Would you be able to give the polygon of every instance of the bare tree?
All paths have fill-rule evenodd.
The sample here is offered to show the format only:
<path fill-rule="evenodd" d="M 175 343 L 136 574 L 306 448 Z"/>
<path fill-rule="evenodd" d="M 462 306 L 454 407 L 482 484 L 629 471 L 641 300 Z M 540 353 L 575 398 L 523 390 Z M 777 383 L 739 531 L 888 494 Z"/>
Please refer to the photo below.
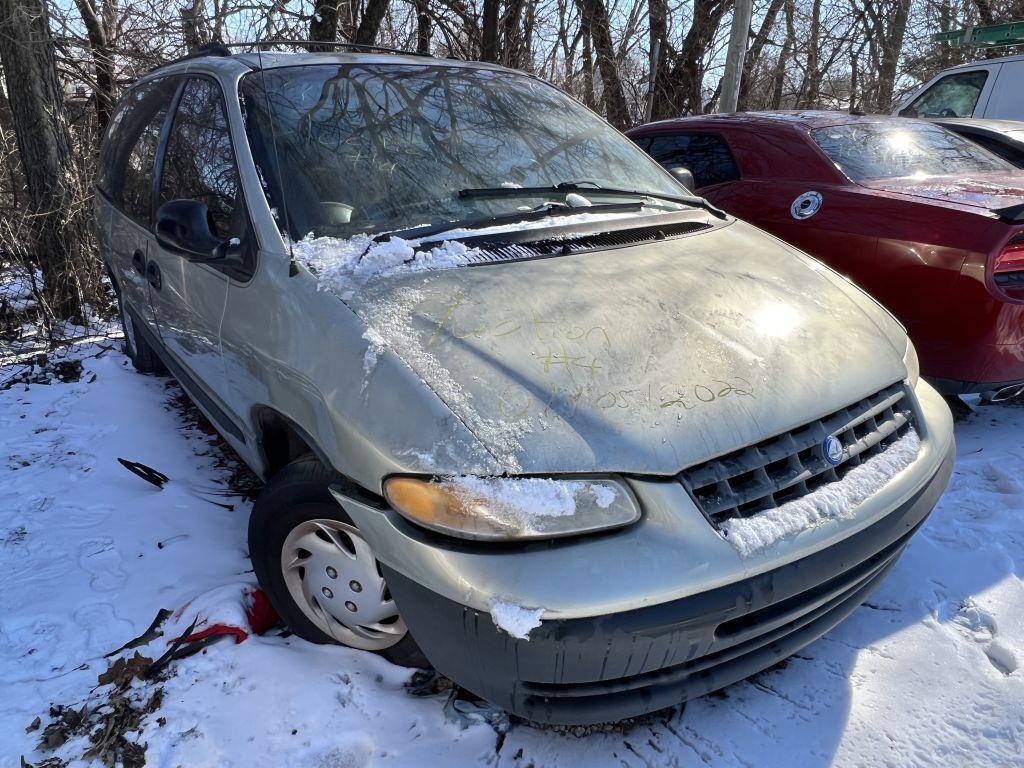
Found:
<path fill-rule="evenodd" d="M 354 38 L 355 44 L 370 45 L 375 43 L 384 17 L 389 8 L 390 0 L 368 0 Z"/>
<path fill-rule="evenodd" d="M 749 109 L 749 102 L 750 90 L 753 83 L 753 72 L 759 65 L 765 47 L 774 28 L 778 14 L 783 5 L 784 0 L 770 0 L 758 30 L 754 37 L 746 54 L 741 81 L 738 105 L 738 110 L 743 111 Z"/>
<path fill-rule="evenodd" d="M 107 0 L 98 5 L 96 0 L 74 0 L 86 30 L 95 73 L 95 103 L 98 127 L 100 134 L 106 125 L 113 109 L 115 100 L 115 62 L 112 48 L 116 17 L 116 0 Z"/>
<path fill-rule="evenodd" d="M 45 295 L 55 316 L 59 318 L 82 318 L 83 303 L 88 298 L 81 278 L 90 276 L 78 230 L 71 221 L 78 206 L 71 138 L 65 119 L 64 98 L 58 76 L 47 10 L 42 0 L 0 0 L 0 53 L 20 160 L 26 183 L 35 259 L 43 273 Z"/>
<path fill-rule="evenodd" d="M 632 124 L 624 93 L 617 60 L 611 35 L 609 15 L 603 0 L 577 0 L 578 7 L 592 36 L 602 83 L 602 92 L 608 120 L 613 126 L 624 130 Z"/>

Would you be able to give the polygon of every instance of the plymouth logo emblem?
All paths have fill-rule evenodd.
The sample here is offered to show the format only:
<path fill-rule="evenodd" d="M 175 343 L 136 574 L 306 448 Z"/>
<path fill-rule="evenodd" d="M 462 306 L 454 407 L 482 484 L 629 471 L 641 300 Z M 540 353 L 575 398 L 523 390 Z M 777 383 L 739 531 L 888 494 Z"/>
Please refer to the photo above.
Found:
<path fill-rule="evenodd" d="M 833 435 L 829 435 L 822 443 L 822 453 L 825 459 L 833 466 L 838 465 L 843 459 L 844 449 L 840 440 Z"/>

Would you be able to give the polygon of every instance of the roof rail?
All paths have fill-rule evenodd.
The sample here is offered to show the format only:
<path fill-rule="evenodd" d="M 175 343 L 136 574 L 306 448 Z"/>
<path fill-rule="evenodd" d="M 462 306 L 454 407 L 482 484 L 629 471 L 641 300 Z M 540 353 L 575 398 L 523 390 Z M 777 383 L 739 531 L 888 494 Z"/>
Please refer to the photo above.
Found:
<path fill-rule="evenodd" d="M 433 58 L 432 54 L 389 47 L 338 41 L 326 41 L 291 39 L 279 39 L 277 40 L 254 41 L 229 44 L 225 47 L 233 48 L 240 47 L 265 47 L 277 45 L 287 45 L 300 46 L 308 49 L 311 46 L 337 47 L 369 52 L 377 52 Z"/>
<path fill-rule="evenodd" d="M 278 45 L 299 46 L 305 48 L 318 46 L 336 48 L 345 48 L 358 51 L 386 53 L 434 58 L 432 54 L 380 46 L 354 43 L 291 39 L 277 39 L 273 40 L 252 41 L 233 43 L 225 43 L 215 42 L 207 43 L 182 56 L 152 68 L 151 72 L 171 64 L 206 56 L 229 57 L 233 55 L 232 49 L 241 48 L 254 48 L 261 49 Z"/>

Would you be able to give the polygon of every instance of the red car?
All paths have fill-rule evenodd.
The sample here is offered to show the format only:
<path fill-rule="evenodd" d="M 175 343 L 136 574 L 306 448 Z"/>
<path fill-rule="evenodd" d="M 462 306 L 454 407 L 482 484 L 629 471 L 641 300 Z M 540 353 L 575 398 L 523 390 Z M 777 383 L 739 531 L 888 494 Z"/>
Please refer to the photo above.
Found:
<path fill-rule="evenodd" d="M 956 134 L 927 121 L 825 112 L 792 112 L 701 116 L 650 123 L 627 134 L 665 167 L 690 169 L 698 193 L 729 213 L 754 224 L 804 250 L 860 284 L 904 323 L 918 350 L 923 373 L 946 394 L 984 393 L 998 399 L 1024 392 L 1024 172 Z"/>

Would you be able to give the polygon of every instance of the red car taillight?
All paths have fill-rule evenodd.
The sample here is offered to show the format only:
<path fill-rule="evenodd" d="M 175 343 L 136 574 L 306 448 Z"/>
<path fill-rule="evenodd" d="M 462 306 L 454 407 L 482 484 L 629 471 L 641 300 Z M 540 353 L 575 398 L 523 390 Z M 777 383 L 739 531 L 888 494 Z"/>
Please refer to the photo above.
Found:
<path fill-rule="evenodd" d="M 1007 243 L 994 262 L 993 271 L 996 275 L 1015 272 L 1024 272 L 1024 233 L 1019 233 Z"/>
<path fill-rule="evenodd" d="M 1017 301 L 1024 300 L 1024 231 L 1014 236 L 1004 247 L 993 262 L 992 275 L 996 285 L 1009 299 Z"/>

